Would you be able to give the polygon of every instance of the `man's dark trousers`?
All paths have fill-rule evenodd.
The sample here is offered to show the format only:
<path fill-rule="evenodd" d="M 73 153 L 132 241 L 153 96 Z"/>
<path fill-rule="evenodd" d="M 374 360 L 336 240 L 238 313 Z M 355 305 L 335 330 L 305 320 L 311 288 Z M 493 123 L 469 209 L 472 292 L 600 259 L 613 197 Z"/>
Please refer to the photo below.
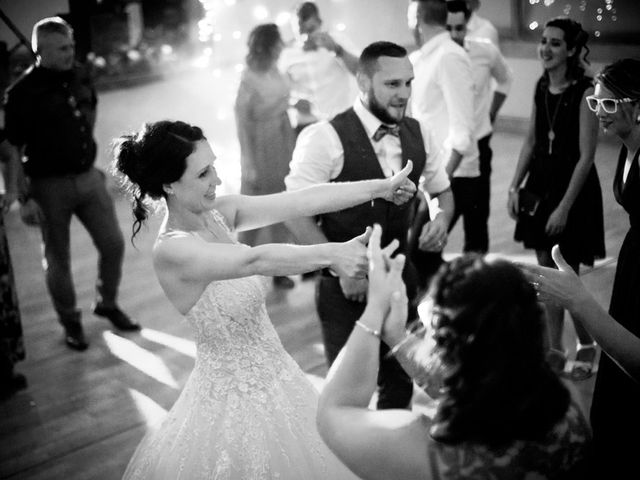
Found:
<path fill-rule="evenodd" d="M 97 299 L 106 306 L 115 306 L 124 253 L 124 239 L 116 217 L 113 201 L 107 189 L 105 174 L 96 168 L 92 167 L 84 173 L 32 179 L 31 186 L 31 194 L 41 209 L 44 216 L 41 226 L 44 248 L 46 282 L 56 310 L 61 318 L 66 318 L 77 311 L 75 290 L 71 270 L 70 245 L 70 224 L 72 215 L 76 215 L 90 235 L 99 253 L 98 266 Z"/>

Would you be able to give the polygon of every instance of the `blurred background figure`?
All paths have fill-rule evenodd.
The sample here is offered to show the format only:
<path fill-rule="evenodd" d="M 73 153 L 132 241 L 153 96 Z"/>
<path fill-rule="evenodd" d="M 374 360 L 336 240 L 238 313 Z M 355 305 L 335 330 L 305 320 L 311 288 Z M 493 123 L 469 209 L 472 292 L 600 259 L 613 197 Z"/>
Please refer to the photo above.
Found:
<path fill-rule="evenodd" d="M 547 342 L 544 310 L 538 303 L 535 290 L 517 267 L 504 260 L 487 261 L 475 254 L 467 254 L 443 265 L 434 278 L 420 315 L 426 330 L 424 337 L 406 333 L 407 299 L 401 275 L 404 256 L 390 258 L 390 249 L 380 250 L 380 227 L 376 226 L 369 244 L 370 274 L 368 304 L 340 357 L 331 369 L 320 399 L 318 421 L 320 434 L 337 456 L 363 479 L 484 478 L 583 478 L 590 438 L 589 426 L 580 406 L 545 360 Z M 396 410 L 372 412 L 367 408 L 376 383 L 377 355 L 382 340 L 391 347 L 391 352 L 416 381 L 426 387 L 434 381 L 441 393 L 433 421 L 417 411 Z"/>
<path fill-rule="evenodd" d="M 12 162 L 19 167 L 29 181 L 21 183 L 20 197 L 22 218 L 28 225 L 39 225 L 42 231 L 45 277 L 58 319 L 64 328 L 66 345 L 73 350 L 85 351 L 89 344 L 85 336 L 71 271 L 70 224 L 74 214 L 88 231 L 99 253 L 98 276 L 93 314 L 107 318 L 118 330 L 133 331 L 141 329 L 117 305 L 117 296 L 124 254 L 124 240 L 117 220 L 113 201 L 107 189 L 105 174 L 94 166 L 98 148 L 93 133 L 96 118 L 97 96 L 90 77 L 85 69 L 75 63 L 75 44 L 72 27 L 60 17 L 47 17 L 33 26 L 32 47 L 38 58 L 36 65 L 24 73 L 6 92 L 5 127 Z"/>
<path fill-rule="evenodd" d="M 320 119 L 327 120 L 350 107 L 358 93 L 354 76 L 357 69 L 358 57 L 350 51 L 351 47 L 344 35 L 330 34 L 323 29 L 319 10 L 315 2 L 302 2 L 297 6 L 293 20 L 293 30 L 296 37 L 295 42 L 284 50 L 280 64 L 280 68 L 292 81 L 292 94 L 296 109 L 296 131 L 300 131 L 307 125 Z"/>
<path fill-rule="evenodd" d="M 449 228 L 453 228 L 458 218 L 462 215 L 464 223 L 464 252 L 488 253 L 489 247 L 489 239 L 488 222 L 490 210 L 491 186 L 491 162 L 493 153 L 490 144 L 493 124 L 511 86 L 512 76 L 510 69 L 497 47 L 488 40 L 479 38 L 469 38 L 468 28 L 471 12 L 465 0 L 448 0 L 447 5 L 448 12 L 447 28 L 453 40 L 465 49 L 471 61 L 474 86 L 474 136 L 477 142 L 480 175 L 476 177 L 467 177 L 455 178 L 452 183 L 456 202 L 456 213 Z"/>
<path fill-rule="evenodd" d="M 235 115 L 241 155 L 241 193 L 247 195 L 263 195 L 285 191 L 284 179 L 288 172 L 295 141 L 295 134 L 290 122 L 287 112 L 289 105 L 290 91 L 286 77 L 277 69 L 277 62 L 284 46 L 278 27 L 274 24 L 264 24 L 255 27 L 249 35 L 246 67 L 243 72 L 235 103 Z M 267 243 L 286 243 L 289 239 L 288 229 L 282 224 L 276 224 L 264 228 L 242 232 L 239 236 L 240 241 L 250 246 Z M 284 276 L 274 276 L 274 285 L 283 288 L 294 288 L 294 283 L 291 278 Z"/>
<path fill-rule="evenodd" d="M 14 371 L 15 364 L 25 358 L 21 318 L 11 259 L 4 221 L 4 215 L 17 198 L 17 165 L 11 164 L 14 160 L 8 151 L 10 147 L 4 136 L 4 130 L 0 127 L 0 163 L 3 168 L 0 172 L 0 400 L 10 396 L 20 390 L 26 388 L 27 384 L 25 376 Z"/>
<path fill-rule="evenodd" d="M 467 32 L 469 37 L 489 40 L 497 48 L 499 48 L 499 35 L 497 30 L 493 24 L 487 19 L 477 14 L 481 4 L 480 0 L 465 0 L 471 13 L 467 26 Z"/>
<path fill-rule="evenodd" d="M 539 265 L 550 267 L 555 265 L 551 257 L 551 247 L 558 243 L 562 253 L 577 274 L 581 263 L 592 267 L 594 260 L 605 256 L 602 194 L 594 160 L 597 142 L 597 120 L 589 111 L 585 98 L 593 93 L 593 79 L 585 75 L 583 56 L 588 36 L 579 23 L 567 17 L 557 17 L 546 22 L 538 48 L 538 52 L 544 71 L 537 84 L 529 127 L 509 189 L 508 210 L 511 217 L 516 220 L 515 239 L 523 243 L 526 248 L 535 249 Z M 573 380 L 583 380 L 593 376 L 596 360 L 596 348 L 592 338 L 579 321 L 574 321 L 578 342 L 576 358 L 569 374 Z M 558 372 L 564 372 L 567 356 L 562 340 L 565 311 L 560 306 L 548 305 L 550 345 L 550 355 Z"/>
<path fill-rule="evenodd" d="M 447 5 L 445 0 L 413 0 L 408 7 L 408 25 L 419 43 L 419 49 L 410 56 L 415 72 L 411 101 L 411 114 L 432 133 L 435 147 L 429 154 L 433 161 L 442 163 L 450 180 L 455 202 L 456 213 L 460 211 L 459 204 L 465 207 L 472 202 L 467 197 L 476 198 L 468 191 L 477 186 L 477 179 L 480 175 L 477 145 L 474 135 L 474 88 L 471 62 L 468 55 L 462 47 L 452 40 L 446 29 L 447 15 Z M 442 251 L 447 241 L 428 249 L 423 240 L 427 232 L 428 219 L 436 214 L 438 208 L 428 199 L 421 199 L 409 236 L 409 256 L 417 268 L 420 288 L 424 290 L 442 262 Z"/>

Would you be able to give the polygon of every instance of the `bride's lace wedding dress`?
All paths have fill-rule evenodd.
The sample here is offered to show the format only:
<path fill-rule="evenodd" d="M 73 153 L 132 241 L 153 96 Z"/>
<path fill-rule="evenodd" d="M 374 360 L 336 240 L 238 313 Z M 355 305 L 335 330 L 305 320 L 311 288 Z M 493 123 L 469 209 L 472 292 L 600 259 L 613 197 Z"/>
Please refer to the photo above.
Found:
<path fill-rule="evenodd" d="M 297 364 L 285 351 L 267 314 L 265 303 L 266 283 L 261 276 L 211 282 L 186 317 L 195 330 L 197 349 L 195 367 L 178 399 L 159 428 L 145 437 L 137 449 L 124 474 L 124 479 L 181 479 L 252 480 L 265 479 L 296 480 L 335 480 L 356 478 L 326 447 L 316 431 L 315 418 L 318 395 Z M 220 224 L 224 222 L 216 212 L 215 218 Z"/>

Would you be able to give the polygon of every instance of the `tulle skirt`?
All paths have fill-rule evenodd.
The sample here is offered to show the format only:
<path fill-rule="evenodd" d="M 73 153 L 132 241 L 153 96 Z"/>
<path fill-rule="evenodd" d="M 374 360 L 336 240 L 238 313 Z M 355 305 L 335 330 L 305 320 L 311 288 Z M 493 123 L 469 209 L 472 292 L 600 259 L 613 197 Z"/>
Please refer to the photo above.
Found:
<path fill-rule="evenodd" d="M 282 372 L 281 377 L 266 388 L 253 389 L 250 382 L 233 382 L 233 386 L 220 399 L 211 394 L 212 386 L 194 370 L 181 395 L 159 427 L 146 435 L 134 454 L 122 479 L 185 480 L 209 479 L 222 480 L 256 480 L 260 479 L 299 480 L 356 479 L 357 477 L 330 452 L 317 433 L 315 422 L 318 394 L 302 372 Z"/>

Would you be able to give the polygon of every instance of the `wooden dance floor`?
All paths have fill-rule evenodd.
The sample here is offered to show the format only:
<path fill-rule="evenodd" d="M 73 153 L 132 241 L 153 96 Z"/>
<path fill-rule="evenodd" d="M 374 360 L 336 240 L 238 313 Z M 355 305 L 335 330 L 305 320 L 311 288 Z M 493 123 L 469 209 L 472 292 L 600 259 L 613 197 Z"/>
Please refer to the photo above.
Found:
<path fill-rule="evenodd" d="M 72 225 L 72 254 L 74 279 L 90 348 L 81 353 L 67 349 L 46 290 L 41 265 L 39 230 L 23 226 L 14 210 L 6 218 L 22 316 L 27 356 L 15 369 L 28 377 L 29 388 L 0 404 L 0 478 L 32 480 L 39 479 L 91 480 L 120 478 L 132 453 L 150 424 L 156 423 L 173 404 L 193 367 L 195 351 L 189 326 L 166 300 L 152 270 L 150 251 L 160 219 L 154 218 L 138 237 L 135 248 L 128 242 L 120 298 L 121 306 L 145 327 L 139 334 L 121 334 L 113 330 L 108 322 L 91 314 L 97 259 L 96 252 L 87 233 L 75 219 Z M 219 158 L 219 171 L 225 181 L 222 191 L 237 192 L 239 181 L 239 157 L 231 108 L 237 84 L 236 72 L 199 72 L 178 76 L 149 85 L 101 94 L 96 134 L 100 143 L 99 166 L 108 166 L 108 142 L 118 134 L 139 126 L 144 120 L 179 119 L 202 125 Z M 269 312 L 286 349 L 319 386 L 326 371 L 313 296 L 313 283 L 296 279 L 295 290 L 269 292 Z M 514 223 L 506 216 L 506 193 L 522 141 L 522 135 L 501 130 L 493 136 L 494 168 L 492 183 L 491 250 L 492 254 L 533 261 L 533 256 L 512 241 Z M 583 274 L 585 280 L 604 305 L 608 303 L 617 253 L 628 226 L 625 213 L 613 200 L 611 186 L 618 147 L 610 143 L 601 143 L 596 158 L 604 194 L 607 258 Z M 128 203 L 113 184 L 118 216 L 127 239 L 130 231 L 131 216 Z M 456 255 L 461 247 L 461 225 L 456 226 L 445 254 Z M 587 407 L 590 403 L 593 380 L 575 384 Z M 566 324 L 567 345 L 573 346 L 575 338 L 570 320 Z M 416 396 L 416 408 L 429 407 L 426 396 Z"/>

